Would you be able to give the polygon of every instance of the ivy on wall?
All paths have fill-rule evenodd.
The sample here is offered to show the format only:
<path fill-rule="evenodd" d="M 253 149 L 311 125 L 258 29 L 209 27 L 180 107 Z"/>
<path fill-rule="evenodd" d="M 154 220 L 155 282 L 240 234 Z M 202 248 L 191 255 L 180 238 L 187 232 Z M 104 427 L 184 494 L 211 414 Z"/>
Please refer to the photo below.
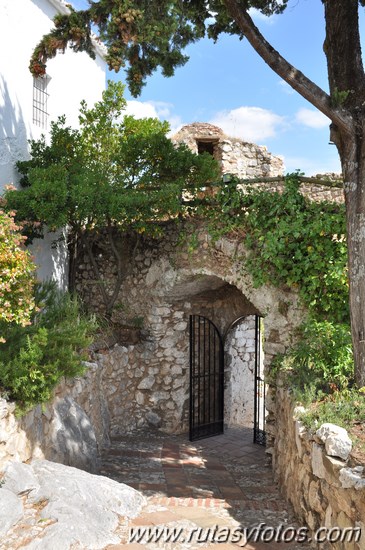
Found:
<path fill-rule="evenodd" d="M 200 208 L 200 213 L 208 217 L 210 232 L 214 239 L 224 235 L 230 235 L 244 243 L 248 253 L 247 257 L 241 259 L 245 268 L 251 273 L 256 287 L 269 283 L 279 287 L 289 287 L 297 291 L 304 306 L 318 319 L 326 319 L 336 322 L 349 322 L 348 303 L 347 252 L 346 241 L 345 214 L 344 205 L 325 201 L 318 202 L 312 201 L 302 195 L 299 190 L 300 184 L 299 173 L 287 175 L 282 192 L 265 190 L 248 185 L 241 189 L 234 180 L 231 185 L 221 187 L 214 198 L 215 206 L 207 203 Z"/>

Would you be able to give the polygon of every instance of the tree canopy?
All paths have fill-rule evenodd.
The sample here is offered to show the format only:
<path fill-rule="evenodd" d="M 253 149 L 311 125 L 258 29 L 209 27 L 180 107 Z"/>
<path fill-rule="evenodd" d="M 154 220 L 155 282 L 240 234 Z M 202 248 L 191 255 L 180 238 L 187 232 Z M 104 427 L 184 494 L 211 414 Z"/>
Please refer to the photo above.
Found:
<path fill-rule="evenodd" d="M 152 118 L 136 119 L 132 116 L 123 115 L 126 104 L 123 94 L 124 85 L 110 82 L 102 100 L 90 108 L 83 102 L 79 113 L 80 128 L 76 129 L 67 126 L 64 115 L 51 124 L 49 145 L 43 135 L 40 140 L 31 141 L 31 160 L 17 162 L 18 169 L 22 175 L 20 182 L 23 189 L 19 191 L 12 190 L 5 195 L 8 206 L 16 211 L 18 219 L 27 222 L 30 237 L 41 237 L 45 229 L 53 231 L 68 225 L 74 233 L 98 229 L 113 225 L 122 230 L 129 229 L 144 232 L 153 227 L 153 222 L 178 215 L 181 211 L 181 193 L 186 187 L 194 186 L 198 189 L 208 181 L 218 177 L 217 164 L 210 155 L 195 155 L 184 145 L 175 146 L 166 135 L 169 129 L 168 123 Z"/>
<path fill-rule="evenodd" d="M 97 27 L 100 38 L 108 49 L 106 59 L 110 69 L 117 71 L 122 67 L 127 67 L 127 80 L 131 93 L 135 96 L 139 95 L 146 78 L 160 67 L 164 76 L 173 76 L 175 68 L 187 63 L 188 57 L 183 51 L 186 46 L 202 38 L 206 35 L 216 40 L 221 32 L 238 34 L 241 39 L 244 35 L 230 15 L 225 3 L 220 0 L 160 0 L 156 1 L 146 0 L 101 0 L 90 2 L 90 7 L 86 10 L 77 11 L 70 6 L 70 15 L 57 15 L 54 20 L 55 28 L 39 42 L 33 54 L 30 65 L 31 72 L 37 76 L 45 73 L 47 60 L 55 56 L 58 51 L 64 51 L 68 44 L 74 51 L 86 51 L 91 57 L 95 57 L 92 38 L 92 30 Z M 256 8 L 266 15 L 281 13 L 286 7 L 288 0 L 248 0 L 240 3 L 247 9 Z"/>
<path fill-rule="evenodd" d="M 43 236 L 45 231 L 68 227 L 68 244 L 71 258 L 70 285 L 72 290 L 74 281 L 73 260 L 81 246 L 86 248 L 97 279 L 101 278 L 92 249 L 93 239 L 98 232 L 105 231 L 116 259 L 119 276 L 114 292 L 110 296 L 101 280 L 100 288 L 107 311 L 112 309 L 123 279 L 123 259 L 114 241 L 115 234 L 128 231 L 136 234 L 147 233 L 154 235 L 162 229 L 156 222 L 177 218 L 186 212 L 188 208 L 181 198 L 186 187 L 193 194 L 208 182 L 218 178 L 218 165 L 210 154 L 195 155 L 184 145 L 175 145 L 166 135 L 169 129 L 168 123 L 151 118 L 139 119 L 124 114 L 126 102 L 123 96 L 124 85 L 110 82 L 101 100 L 90 109 L 83 101 L 80 111 L 80 127 L 76 129 L 67 126 L 64 115 L 51 124 L 49 144 L 43 136 L 40 140 L 31 142 L 31 160 L 16 163 L 20 172 L 22 189 L 5 192 L 7 208 L 15 210 L 17 220 L 23 221 L 25 232 L 30 239 Z"/>

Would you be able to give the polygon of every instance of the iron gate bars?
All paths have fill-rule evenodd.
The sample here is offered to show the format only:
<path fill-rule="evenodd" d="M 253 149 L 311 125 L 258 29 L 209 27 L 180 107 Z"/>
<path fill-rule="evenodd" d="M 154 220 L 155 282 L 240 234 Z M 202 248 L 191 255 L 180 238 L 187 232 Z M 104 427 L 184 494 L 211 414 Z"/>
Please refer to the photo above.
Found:
<path fill-rule="evenodd" d="M 211 320 L 199 315 L 190 315 L 190 424 L 189 437 L 191 441 L 220 434 L 224 432 L 224 352 L 222 338 L 217 328 Z"/>
<path fill-rule="evenodd" d="M 266 445 L 265 418 L 266 414 L 265 405 L 265 397 L 266 389 L 264 380 L 262 375 L 261 360 L 261 333 L 260 329 L 261 319 L 258 315 L 255 318 L 255 368 L 254 391 L 254 435 L 253 442 L 262 445 Z"/>
<path fill-rule="evenodd" d="M 224 430 L 224 341 L 214 323 L 204 316 L 196 315 L 190 315 L 190 416 L 189 437 L 191 441 L 222 434 Z M 266 388 L 262 370 L 261 357 L 261 333 L 260 329 L 261 317 L 255 314 L 255 360 L 254 383 L 254 419 L 253 442 L 262 445 L 266 445 L 265 418 L 266 414 L 265 403 Z M 230 329 L 248 316 L 241 316 L 234 321 L 226 332 L 225 338 Z"/>

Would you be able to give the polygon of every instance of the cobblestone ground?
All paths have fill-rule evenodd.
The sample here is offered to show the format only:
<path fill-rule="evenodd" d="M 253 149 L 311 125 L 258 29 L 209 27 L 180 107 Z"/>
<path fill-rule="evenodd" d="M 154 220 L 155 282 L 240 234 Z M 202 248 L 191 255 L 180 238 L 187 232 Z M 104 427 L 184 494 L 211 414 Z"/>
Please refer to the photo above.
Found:
<path fill-rule="evenodd" d="M 281 529 L 289 540 L 293 533 L 293 528 L 299 528 L 287 504 L 281 497 L 272 475 L 264 448 L 252 443 L 252 430 L 230 429 L 226 434 L 192 443 L 182 436 L 166 436 L 156 433 L 141 433 L 126 437 L 114 438 L 112 445 L 102 456 L 101 474 L 136 488 L 147 497 L 147 505 L 140 516 L 124 526 L 119 545 L 109 546 L 108 550 L 148 548 L 153 549 L 179 550 L 216 548 L 222 550 L 244 547 L 248 550 L 306 550 L 311 547 L 306 542 L 274 542 L 272 528 Z M 261 525 L 262 538 L 268 542 L 248 541 L 238 532 L 239 528 L 251 528 Z M 141 536 L 145 527 L 150 528 L 154 534 L 166 528 L 162 533 L 163 537 L 160 541 L 147 541 L 146 534 L 139 542 L 137 536 L 132 543 L 129 536 L 139 528 Z M 167 540 L 171 533 L 178 535 L 176 540 Z"/>

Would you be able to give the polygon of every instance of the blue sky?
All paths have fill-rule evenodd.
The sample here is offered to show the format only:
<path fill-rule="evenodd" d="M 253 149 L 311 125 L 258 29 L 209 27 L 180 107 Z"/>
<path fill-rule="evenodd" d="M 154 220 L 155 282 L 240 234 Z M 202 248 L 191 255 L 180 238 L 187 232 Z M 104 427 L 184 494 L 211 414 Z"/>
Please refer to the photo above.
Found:
<path fill-rule="evenodd" d="M 336 146 L 329 144 L 329 121 L 310 104 L 290 88 L 267 66 L 245 40 L 241 41 L 236 37 L 222 36 L 216 44 L 206 39 L 189 47 L 186 52 L 191 58 L 185 66 L 176 70 L 175 76 L 168 79 L 156 74 L 148 79 L 140 97 L 136 101 L 126 90 L 126 97 L 129 101 L 129 111 L 138 116 L 156 116 L 169 121 L 173 131 L 177 130 L 181 125 L 196 122 L 210 122 L 218 125 L 227 133 L 267 147 L 272 153 L 284 157 L 286 172 L 299 169 L 309 175 L 327 172 L 340 172 L 340 165 Z M 290 62 L 325 90 L 328 90 L 325 56 L 323 52 L 324 28 L 323 6 L 321 0 L 291 0 L 284 14 L 267 18 L 258 13 L 253 14 L 255 22 L 269 42 Z M 108 78 L 123 81 L 123 73 L 116 74 L 110 71 Z M 87 5 L 86 0 L 72 0 L 76 9 Z"/>

